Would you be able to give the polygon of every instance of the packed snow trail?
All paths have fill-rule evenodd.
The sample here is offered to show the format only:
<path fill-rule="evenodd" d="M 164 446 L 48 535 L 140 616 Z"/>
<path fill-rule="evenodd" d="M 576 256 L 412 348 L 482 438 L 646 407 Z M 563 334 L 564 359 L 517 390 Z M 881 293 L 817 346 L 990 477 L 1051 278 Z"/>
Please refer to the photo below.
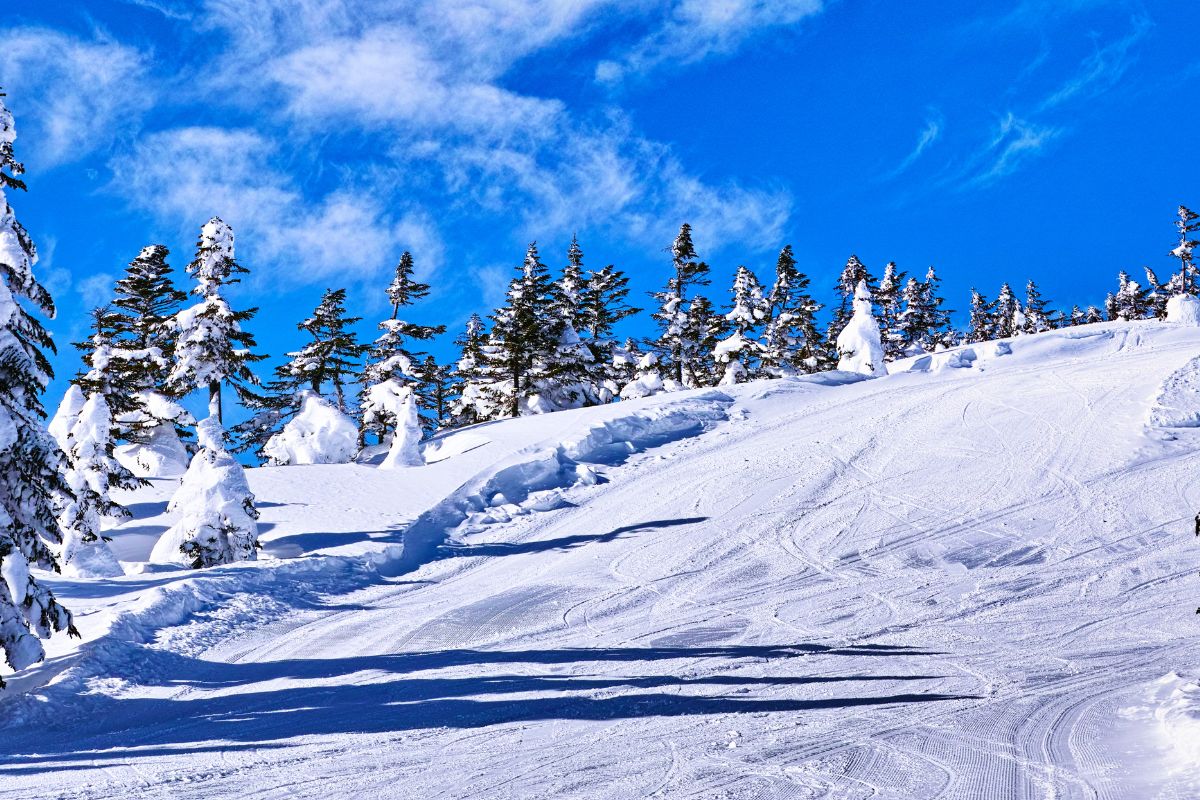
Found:
<path fill-rule="evenodd" d="M 25 676 L 26 695 L 0 699 L 20 713 L 1 727 L 0 786 L 15 797 L 332 798 L 1172 798 L 1200 796 L 1196 746 L 1198 549 L 1191 518 L 1200 507 L 1200 430 L 1171 427 L 1150 409 L 1200 350 L 1200 329 L 1134 322 L 1087 326 L 972 349 L 971 356 L 899 363 L 887 378 L 836 385 L 799 381 L 763 382 L 503 423 L 475 431 L 442 462 L 382 478 L 364 466 L 251 470 L 252 487 L 265 503 L 267 552 L 304 557 L 246 568 L 245 575 L 280 572 L 157 631 L 151 644 L 122 644 L 128 663 L 108 653 L 110 674 L 83 669 L 106 652 L 103 638 L 44 667 L 79 677 Z M 697 423 L 629 447 L 578 445 L 602 414 L 611 419 L 691 402 Z M 378 523 L 390 515 L 397 530 L 418 519 L 420 567 L 391 577 L 353 566 L 353 547 L 372 540 L 394 549 L 397 535 Z M 105 584 L 61 581 L 57 590 L 77 607 L 101 607 L 151 573 Z M 560 446 L 486 453 L 521 438 Z M 459 526 L 445 543 L 430 535 L 436 520 Z M 506 496 L 523 478 L 537 481 L 529 498 Z M 342 565 L 287 577 L 306 561 Z"/>

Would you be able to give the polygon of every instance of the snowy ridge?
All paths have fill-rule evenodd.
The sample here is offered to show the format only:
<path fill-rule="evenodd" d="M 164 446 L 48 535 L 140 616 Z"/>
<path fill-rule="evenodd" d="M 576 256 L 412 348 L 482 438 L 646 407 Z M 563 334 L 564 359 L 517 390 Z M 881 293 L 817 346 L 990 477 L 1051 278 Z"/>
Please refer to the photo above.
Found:
<path fill-rule="evenodd" d="M 436 550 L 452 537 L 461 539 L 487 525 L 510 520 L 519 515 L 563 507 L 568 502 L 563 492 L 571 487 L 593 485 L 602 480 L 595 467 L 615 463 L 636 452 L 705 431 L 707 427 L 726 418 L 725 411 L 735 401 L 720 391 L 704 390 L 685 400 L 675 401 L 597 423 L 581 435 L 551 448 L 518 454 L 505 463 L 471 479 L 442 502 L 419 517 L 403 534 L 404 554 L 399 566 L 406 571 L 435 556 Z"/>

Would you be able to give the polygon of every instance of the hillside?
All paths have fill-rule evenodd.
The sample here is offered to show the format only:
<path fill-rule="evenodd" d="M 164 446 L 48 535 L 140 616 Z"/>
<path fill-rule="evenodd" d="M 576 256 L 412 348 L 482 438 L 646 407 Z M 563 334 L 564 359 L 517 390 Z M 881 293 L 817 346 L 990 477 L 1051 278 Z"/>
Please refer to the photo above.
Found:
<path fill-rule="evenodd" d="M 690 392 L 477 426 L 429 442 L 425 467 L 388 472 L 366 465 L 249 469 L 262 514 L 264 556 L 259 562 L 190 573 L 143 564 L 157 535 L 167 528 L 168 481 L 125 498 L 137 518 L 109 532 L 129 575 L 110 580 L 45 579 L 75 612 L 84 642 L 53 639 L 46 664 L 11 678 L 0 700 L 1 794 L 24 798 L 489 798 L 1072 798 L 1187 797 L 1200 795 L 1200 651 L 1197 643 L 1200 555 L 1191 520 L 1200 508 L 1199 328 L 1141 321 L 1087 325 L 898 362 L 884 379 L 837 373 Z"/>

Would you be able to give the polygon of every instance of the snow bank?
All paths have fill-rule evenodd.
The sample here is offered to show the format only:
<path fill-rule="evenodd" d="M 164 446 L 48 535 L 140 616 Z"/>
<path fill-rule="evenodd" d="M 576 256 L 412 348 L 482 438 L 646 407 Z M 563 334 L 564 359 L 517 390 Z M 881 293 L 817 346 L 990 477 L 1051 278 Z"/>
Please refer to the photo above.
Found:
<path fill-rule="evenodd" d="M 1155 683 L 1151 695 L 1153 702 L 1153 715 L 1158 725 L 1159 733 L 1168 744 L 1176 765 L 1180 770 L 1194 770 L 1200 767 L 1200 684 L 1172 672 Z"/>
<path fill-rule="evenodd" d="M 1166 307 L 1167 316 L 1165 321 L 1193 327 L 1200 327 L 1200 299 L 1193 296 L 1180 294 L 1172 296 L 1168 301 Z"/>
<path fill-rule="evenodd" d="M 563 491 L 578 486 L 592 485 L 602 481 L 594 466 L 618 463 L 633 453 L 698 434 L 725 418 L 734 398 L 713 389 L 689 398 L 640 410 L 592 426 L 584 434 L 564 440 L 556 447 L 521 453 L 476 476 L 422 515 L 404 531 L 401 569 L 410 569 L 434 557 L 438 547 L 454 536 L 466 536 L 492 523 L 504 522 L 523 514 L 562 507 L 566 502 Z"/>
<path fill-rule="evenodd" d="M 1200 427 L 1200 356 L 1190 360 L 1181 368 L 1170 375 L 1163 383 L 1160 391 L 1148 414 L 1147 424 L 1151 427 L 1162 428 L 1187 428 Z"/>
<path fill-rule="evenodd" d="M 946 369 L 959 369 L 975 367 L 979 363 L 1001 356 L 1011 354 L 1012 350 L 1011 344 L 1006 341 L 988 341 L 969 346 L 959 347 L 930 354 L 921 355 L 895 363 L 892 368 L 892 372 L 939 372 Z"/>
<path fill-rule="evenodd" d="M 353 420 L 331 403 L 314 392 L 303 391 L 300 412 L 263 446 L 263 452 L 272 466 L 350 463 L 357 448 L 358 429 Z"/>

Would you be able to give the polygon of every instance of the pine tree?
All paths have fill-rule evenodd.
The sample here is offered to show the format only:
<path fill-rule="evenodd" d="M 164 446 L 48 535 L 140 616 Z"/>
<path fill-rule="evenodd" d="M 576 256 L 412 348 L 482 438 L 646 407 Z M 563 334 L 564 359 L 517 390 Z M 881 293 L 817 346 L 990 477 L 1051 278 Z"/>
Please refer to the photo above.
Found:
<path fill-rule="evenodd" d="M 940 346 L 948 347 L 954 345 L 955 335 L 951 320 L 952 311 L 944 307 L 945 300 L 941 295 L 941 279 L 937 276 L 935 268 L 931 265 L 927 271 L 924 282 L 926 293 L 926 299 L 929 309 L 929 337 L 931 349 L 935 349 Z"/>
<path fill-rule="evenodd" d="M 250 351 L 256 344 L 252 335 L 242 329 L 241 324 L 251 319 L 257 312 L 256 308 L 236 312 L 229 306 L 223 294 L 224 287 L 239 282 L 235 276 L 249 272 L 234 259 L 234 231 L 222 220 L 215 216 L 202 227 L 196 257 L 185 269 L 198 283 L 192 292 L 202 297 L 201 302 L 176 314 L 175 325 L 179 333 L 174 352 L 174 363 L 166 381 L 169 393 L 181 396 L 192 390 L 207 388 L 209 396 L 209 412 L 221 423 L 223 419 L 221 385 L 229 382 L 239 397 L 248 398 L 258 381 L 249 365 L 266 357 Z"/>
<path fill-rule="evenodd" d="M 397 421 L 395 415 L 396 406 L 390 398 L 402 394 L 401 389 L 414 393 L 419 386 L 418 366 L 424 354 L 409 349 L 409 342 L 423 342 L 443 333 L 446 327 L 423 325 L 400 319 L 400 310 L 428 297 L 430 285 L 416 280 L 413 257 L 405 250 L 397 264 L 393 280 L 386 291 L 392 306 L 392 316 L 378 325 L 383 332 L 372 345 L 362 375 L 363 388 L 359 401 L 362 414 L 360 439 L 365 444 L 367 434 L 375 434 L 382 444 L 395 428 Z"/>
<path fill-rule="evenodd" d="M 1084 323 L 1087 324 L 1103 322 L 1105 318 L 1103 313 L 1095 306 L 1089 305 L 1084 314 Z"/>
<path fill-rule="evenodd" d="M 160 537 L 152 551 L 150 560 L 155 563 L 182 563 L 194 569 L 256 559 L 259 546 L 257 525 L 258 513 L 242 467 L 225 448 L 225 432 L 214 415 L 196 425 L 200 449 L 193 458 L 180 486 L 168 505 L 168 510 L 178 514 L 178 521 Z"/>
<path fill-rule="evenodd" d="M 428 435 L 440 430 L 451 427 L 451 404 L 458 395 L 461 383 L 451 365 L 440 365 L 432 355 L 425 358 L 418 368 L 417 375 L 421 382 L 418 392 L 419 405 L 427 413 L 421 414 L 421 425 Z"/>
<path fill-rule="evenodd" d="M 1178 245 L 1169 253 L 1180 260 L 1179 283 L 1179 293 L 1193 295 L 1197 293 L 1196 268 L 1194 262 L 1193 251 L 1200 243 L 1192 238 L 1193 234 L 1200 230 L 1200 216 L 1181 204 L 1177 212 L 1177 219 L 1175 224 L 1178 235 Z"/>
<path fill-rule="evenodd" d="M 559 346 L 564 324 L 553 308 L 554 292 L 547 268 L 541 262 L 535 242 L 530 244 L 524 262 L 509 287 L 506 306 L 496 310 L 492 317 L 493 325 L 484 351 L 487 381 L 483 388 L 492 408 L 510 417 L 516 417 L 524 413 L 538 413 L 554 409 L 537 404 L 538 395 L 552 375 L 551 358 Z"/>
<path fill-rule="evenodd" d="M 1037 333 L 1047 331 L 1057 327 L 1056 322 L 1057 313 L 1047 310 L 1048 302 L 1042 296 L 1034 281 L 1030 279 L 1027 283 L 1026 292 L 1026 301 L 1024 309 L 1024 324 L 1023 333 Z"/>
<path fill-rule="evenodd" d="M 166 261 L 169 251 L 163 245 L 151 245 L 142 249 L 138 256 L 127 266 L 125 275 L 116 282 L 111 323 L 115 338 L 124 349 L 145 353 L 157 352 L 161 358 L 144 358 L 130 361 L 112 374 L 112 383 L 132 393 L 164 391 L 175 347 L 175 333 L 173 321 L 180 305 L 187 297 L 186 293 L 176 288 L 171 279 L 171 268 Z"/>
<path fill-rule="evenodd" d="M 469 425 L 493 418 L 493 411 L 484 389 L 487 382 L 487 363 L 485 350 L 487 337 L 483 321 L 478 314 L 472 314 L 468 321 L 462 334 L 453 343 L 460 348 L 460 357 L 453 371 L 460 386 L 458 397 L 451 403 L 450 411 L 452 427 Z"/>
<path fill-rule="evenodd" d="M 46 638 L 59 630 L 78 637 L 70 612 L 59 604 L 51 591 L 30 573 L 29 566 L 56 571 L 60 568 L 49 546 L 61 544 L 63 537 L 57 517 L 57 498 L 70 495 L 70 488 L 62 478 L 62 455 L 41 422 L 44 415 L 41 397 L 52 374 L 45 352 L 55 350 L 49 333 L 22 302 L 51 317 L 55 313 L 52 298 L 32 273 L 37 254 L 33 243 L 8 202 L 7 191 L 26 189 L 20 179 L 24 167 L 15 160 L 13 149 L 15 134 L 13 119 L 0 94 L 0 432 L 0 529 L 0 647 L 11 670 L 22 670 L 42 660 L 45 652 L 37 637 Z"/>
<path fill-rule="evenodd" d="M 999 339 L 1011 337 L 1020 333 L 1023 322 L 1023 314 L 1020 304 L 1008 283 L 1003 283 L 994 306 L 995 324 L 994 337 Z"/>
<path fill-rule="evenodd" d="M 1113 300 L 1112 319 L 1127 321 L 1145 319 L 1150 312 L 1147 290 L 1143 289 L 1138 282 L 1131 280 L 1127 273 L 1123 271 L 1118 275 L 1119 289 Z"/>
<path fill-rule="evenodd" d="M 855 294 L 859 283 L 866 282 L 868 291 L 873 295 L 876 285 L 875 279 L 856 255 L 852 254 L 843 268 L 835 287 L 838 302 L 833 311 L 833 317 L 827 329 L 825 339 L 830 346 L 835 348 L 831 355 L 835 359 L 839 358 L 836 349 L 836 339 L 849 320 L 853 312 Z"/>
<path fill-rule="evenodd" d="M 879 322 L 881 330 L 881 336 L 886 358 L 890 361 L 902 356 L 905 346 L 904 336 L 899 327 L 902 304 L 901 293 L 907 282 L 907 272 L 897 269 L 895 262 L 888 262 L 885 266 L 884 272 L 874 297 L 876 305 L 879 309 Z"/>
<path fill-rule="evenodd" d="M 897 321 L 897 333 L 902 346 L 901 353 L 906 354 L 928 352 L 933 349 L 933 336 L 934 310 L 930 301 L 929 285 L 910 277 L 901 293 L 901 297 L 904 307 Z"/>
<path fill-rule="evenodd" d="M 763 335 L 760 365 L 763 374 L 771 377 L 816 372 L 823 346 L 815 322 L 815 314 L 821 307 L 806 291 L 810 284 L 808 277 L 797 269 L 791 245 L 785 245 L 777 259 L 775 280 L 766 298 L 766 321 Z"/>
<path fill-rule="evenodd" d="M 119 315 L 110 307 L 99 307 L 90 311 L 91 325 L 89 338 L 72 344 L 81 354 L 85 368 L 71 380 L 87 394 L 101 393 L 113 418 L 131 420 L 129 427 L 147 423 L 151 418 L 147 410 L 145 399 L 138 385 L 138 377 L 151 369 L 164 370 L 169 364 L 157 348 L 145 350 L 127 350 L 118 338 Z"/>
<path fill-rule="evenodd" d="M 744 266 L 738 266 L 731 289 L 731 307 L 725 318 L 730 335 L 716 343 L 713 354 L 717 369 L 722 371 L 720 384 L 736 384 L 746 380 L 757 371 L 757 362 L 761 352 L 761 345 L 758 340 L 757 331 L 767 317 L 767 302 L 764 297 L 762 285 L 752 271 Z"/>
<path fill-rule="evenodd" d="M 577 239 L 573 237 L 568 253 L 568 261 L 560 278 L 551 285 L 550 306 L 559 332 L 557 346 L 543 356 L 546 368 L 539 392 L 548 410 L 594 405 L 611 399 L 603 389 L 606 374 L 606 365 L 601 348 L 582 341 L 579 326 L 587 324 L 588 313 L 585 308 L 590 291 L 590 282 L 583 271 L 583 254 Z"/>
<path fill-rule="evenodd" d="M 653 315 L 661 330 L 653 345 L 659 356 L 660 368 L 667 370 L 672 382 L 670 389 L 693 385 L 689 382 L 696 373 L 704 371 L 702 367 L 691 362 L 691 358 L 698 352 L 711 354 L 711 348 L 703 349 L 695 339 L 689 339 L 689 330 L 694 332 L 702 314 L 692 313 L 689 293 L 693 288 L 708 285 L 709 266 L 699 259 L 692 241 L 690 225 L 684 222 L 671 248 L 673 272 L 664 290 L 653 294 L 659 308 Z"/>
<path fill-rule="evenodd" d="M 588 279 L 585 275 L 583 265 L 583 253 L 578 241 L 577 236 L 573 236 L 568 251 L 567 262 L 557 283 L 555 295 L 552 301 L 555 311 L 565 324 L 582 333 L 588 321 L 585 309 L 590 288 Z"/>
<path fill-rule="evenodd" d="M 642 311 L 626 304 L 629 280 L 622 271 L 610 264 L 598 271 L 589 272 L 586 289 L 581 308 L 581 327 L 577 330 L 581 336 L 585 336 L 584 342 L 590 350 L 597 368 L 595 378 L 601 403 L 613 400 L 628 380 L 613 367 L 620 347 L 613 338 L 615 326 L 623 320 Z"/>
<path fill-rule="evenodd" d="M 1118 319 L 1117 303 L 1116 296 L 1111 292 L 1106 295 L 1104 306 L 1104 316 L 1107 321 L 1114 321 Z"/>
<path fill-rule="evenodd" d="M 1155 272 L 1147 265 L 1144 269 L 1146 277 L 1146 284 L 1147 292 L 1146 299 L 1151 316 L 1157 319 L 1165 319 L 1167 302 L 1172 294 L 1172 283 L 1178 283 L 1180 275 L 1174 275 L 1167 285 L 1162 284 Z"/>
<path fill-rule="evenodd" d="M 978 290 L 972 289 L 970 317 L 967 335 L 967 343 L 974 343 L 990 340 L 997 337 L 997 323 L 994 302 L 989 302 Z"/>
<path fill-rule="evenodd" d="M 1077 305 L 1073 305 L 1071 310 L 1064 325 L 1073 327 L 1079 325 L 1086 324 L 1086 313 Z"/>
<path fill-rule="evenodd" d="M 327 382 L 331 385 L 339 410 L 346 411 L 345 386 L 352 378 L 359 365 L 358 361 L 368 348 L 359 343 L 351 327 L 362 319 L 347 316 L 345 305 L 346 289 L 327 289 L 311 316 L 296 326 L 313 337 L 300 351 L 288 354 L 291 358 L 286 371 L 294 380 L 320 395 Z"/>

